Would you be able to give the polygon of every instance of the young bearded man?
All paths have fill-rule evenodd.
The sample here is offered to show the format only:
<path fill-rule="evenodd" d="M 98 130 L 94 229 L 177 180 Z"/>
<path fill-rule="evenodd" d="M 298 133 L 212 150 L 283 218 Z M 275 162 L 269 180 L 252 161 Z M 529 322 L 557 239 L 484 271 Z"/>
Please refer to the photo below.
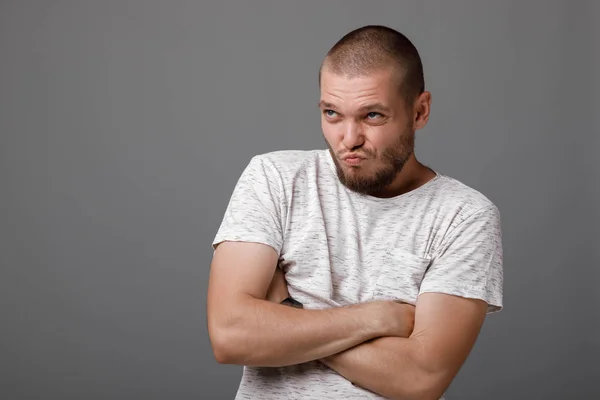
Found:
<path fill-rule="evenodd" d="M 502 310 L 503 266 L 499 209 L 481 193 L 418 162 L 414 152 L 415 132 L 427 124 L 432 96 L 424 88 L 421 60 L 413 44 L 401 33 L 383 26 L 366 26 L 346 34 L 326 55 L 319 74 L 322 130 L 328 149 L 308 151 L 283 150 L 254 156 L 238 180 L 213 243 L 214 252 L 207 295 L 208 332 L 217 362 L 245 366 L 236 399 L 441 399 L 476 343 L 485 315 Z"/>

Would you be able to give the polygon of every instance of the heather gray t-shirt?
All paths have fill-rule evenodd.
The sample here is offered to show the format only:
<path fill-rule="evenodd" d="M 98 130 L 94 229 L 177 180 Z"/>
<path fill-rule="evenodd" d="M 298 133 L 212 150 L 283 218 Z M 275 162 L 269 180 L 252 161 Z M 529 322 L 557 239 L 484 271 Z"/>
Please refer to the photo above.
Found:
<path fill-rule="evenodd" d="M 419 293 L 436 292 L 481 299 L 488 302 L 488 314 L 502 310 L 503 272 L 500 216 L 497 207 L 481 193 L 452 178 L 436 172 L 436 177 L 415 190 L 393 198 L 385 199 L 359 194 L 348 189 L 338 180 L 329 150 L 289 150 L 262 154 L 252 158 L 236 185 L 213 243 L 213 248 L 222 241 L 243 241 L 263 243 L 273 247 L 280 254 L 279 265 L 285 272 L 290 295 L 310 309 L 320 309 L 364 302 L 376 299 L 393 299 L 415 304 Z M 356 386 L 318 361 L 285 367 L 245 367 L 236 399 L 316 399 L 382 399 L 382 397 Z"/>

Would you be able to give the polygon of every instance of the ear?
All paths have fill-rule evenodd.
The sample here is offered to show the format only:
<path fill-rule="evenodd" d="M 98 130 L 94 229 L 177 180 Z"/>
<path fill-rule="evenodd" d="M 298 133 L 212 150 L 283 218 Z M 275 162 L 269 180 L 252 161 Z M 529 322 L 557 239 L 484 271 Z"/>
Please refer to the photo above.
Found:
<path fill-rule="evenodd" d="M 431 93 L 426 91 L 419 95 L 419 97 L 415 100 L 414 115 L 414 126 L 415 130 L 423 129 L 427 123 L 429 119 L 431 102 Z"/>

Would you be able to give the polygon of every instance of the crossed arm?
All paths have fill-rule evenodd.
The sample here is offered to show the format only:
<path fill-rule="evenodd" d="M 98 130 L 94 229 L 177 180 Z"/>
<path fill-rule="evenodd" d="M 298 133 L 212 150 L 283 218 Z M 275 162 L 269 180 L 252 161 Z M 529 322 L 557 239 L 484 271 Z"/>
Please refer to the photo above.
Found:
<path fill-rule="evenodd" d="M 436 293 L 421 294 L 414 310 L 414 327 L 409 305 L 402 305 L 391 302 L 375 302 L 323 310 L 305 310 L 284 306 L 268 300 L 277 263 L 277 255 L 273 249 L 262 244 L 225 242 L 216 248 L 210 273 L 207 304 L 208 326 L 211 343 L 217 361 L 228 364 L 272 366 L 291 365 L 314 360 L 319 360 L 355 384 L 391 399 L 438 399 L 448 387 L 471 351 L 484 320 L 487 305 L 484 301 L 467 299 Z"/>

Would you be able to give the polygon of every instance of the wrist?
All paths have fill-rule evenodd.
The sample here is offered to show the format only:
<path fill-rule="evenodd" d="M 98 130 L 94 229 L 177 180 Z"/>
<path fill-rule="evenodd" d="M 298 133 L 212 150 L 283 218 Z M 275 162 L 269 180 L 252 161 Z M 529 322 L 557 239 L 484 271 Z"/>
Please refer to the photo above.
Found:
<path fill-rule="evenodd" d="M 350 313 L 349 317 L 351 316 L 357 324 L 355 332 L 360 332 L 363 341 L 367 341 L 381 336 L 385 336 L 390 329 L 389 326 L 389 322 L 385 316 L 384 303 L 379 301 L 369 301 L 371 302 L 362 303 L 349 306 L 348 310 Z"/>
<path fill-rule="evenodd" d="M 383 336 L 387 336 L 390 335 L 392 330 L 393 330 L 393 326 L 390 322 L 390 314 L 388 308 L 388 303 L 384 301 L 374 301 L 366 304 L 368 306 L 369 306 L 367 319 L 373 331 L 372 339 Z"/>

